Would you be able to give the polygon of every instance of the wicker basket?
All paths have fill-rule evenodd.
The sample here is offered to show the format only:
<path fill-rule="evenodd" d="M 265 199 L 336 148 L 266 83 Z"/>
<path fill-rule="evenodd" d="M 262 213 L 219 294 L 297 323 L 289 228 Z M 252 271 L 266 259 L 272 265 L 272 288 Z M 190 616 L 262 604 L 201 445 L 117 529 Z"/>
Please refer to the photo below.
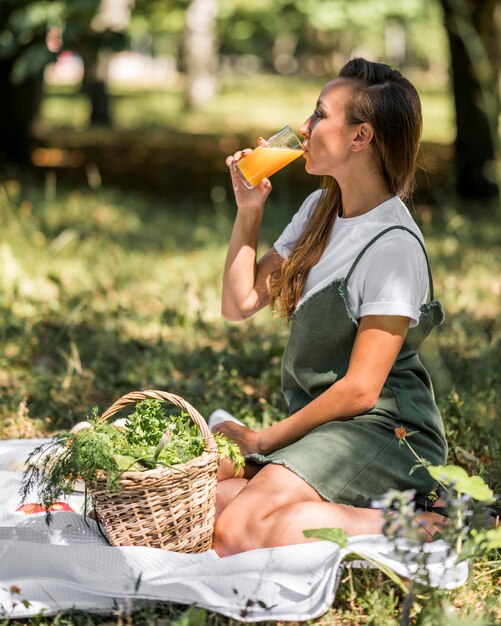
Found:
<path fill-rule="evenodd" d="M 200 429 L 204 444 L 204 451 L 202 455 L 183 464 L 143 471 L 128 471 L 121 475 L 119 493 L 106 490 L 106 478 L 101 476 L 95 484 L 88 483 L 87 488 L 99 517 L 103 524 L 111 544 L 115 546 L 147 546 L 182 552 L 201 552 L 210 550 L 214 525 L 215 503 L 217 481 L 216 477 L 219 461 L 219 455 L 216 443 L 203 417 L 189 404 L 180 397 L 163 391 L 149 390 L 130 393 L 122 397 L 103 413 L 100 420 L 105 421 L 128 405 L 146 399 L 155 399 L 173 404 L 185 410 Z"/>

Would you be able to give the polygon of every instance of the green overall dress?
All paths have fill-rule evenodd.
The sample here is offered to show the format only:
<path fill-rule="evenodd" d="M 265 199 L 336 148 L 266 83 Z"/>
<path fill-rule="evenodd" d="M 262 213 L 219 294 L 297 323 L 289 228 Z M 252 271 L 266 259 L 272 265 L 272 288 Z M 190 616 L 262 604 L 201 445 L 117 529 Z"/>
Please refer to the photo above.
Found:
<path fill-rule="evenodd" d="M 366 507 L 386 493 L 388 489 L 415 489 L 418 495 L 427 495 L 436 485 L 424 467 L 409 473 L 417 461 L 406 445 L 400 445 L 393 429 L 403 427 L 408 431 L 418 431 L 409 441 L 416 452 L 433 464 L 442 464 L 446 461 L 447 449 L 442 420 L 435 402 L 430 378 L 417 353 L 419 346 L 434 327 L 441 324 L 444 316 L 440 302 L 435 300 L 431 271 L 424 246 L 415 233 L 403 226 L 391 226 L 374 237 L 361 251 L 345 278 L 336 279 L 307 299 L 292 315 L 290 337 L 282 360 L 282 387 L 290 415 L 301 409 L 346 374 L 358 327 L 348 304 L 347 286 L 353 272 L 367 249 L 388 232 L 395 229 L 406 230 L 417 239 L 425 254 L 429 277 L 430 301 L 421 306 L 419 324 L 409 330 L 403 346 L 385 383 L 375 408 L 345 421 L 335 420 L 316 428 L 295 443 L 266 455 L 252 454 L 246 458 L 261 464 L 271 463 L 283 465 L 302 478 L 327 501 Z"/>

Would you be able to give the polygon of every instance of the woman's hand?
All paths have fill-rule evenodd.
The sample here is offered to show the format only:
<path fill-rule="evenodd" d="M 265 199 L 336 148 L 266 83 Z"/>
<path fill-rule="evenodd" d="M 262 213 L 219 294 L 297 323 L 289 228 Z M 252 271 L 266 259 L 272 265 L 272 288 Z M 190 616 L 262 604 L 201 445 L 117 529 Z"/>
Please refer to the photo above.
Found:
<path fill-rule="evenodd" d="M 248 189 L 243 182 L 239 174 L 235 170 L 233 166 L 253 151 L 250 149 L 245 149 L 241 151 L 237 151 L 234 155 L 227 157 L 226 163 L 229 168 L 231 176 L 233 189 L 235 195 L 236 203 L 239 208 L 257 208 L 262 209 L 268 196 L 272 189 L 269 179 L 265 178 L 257 186 L 252 189 Z M 266 146 L 267 142 L 261 136 L 258 140 L 258 146 Z"/>
<path fill-rule="evenodd" d="M 214 431 L 224 435 L 239 445 L 241 451 L 244 456 L 255 452 L 260 452 L 259 443 L 260 433 L 253 430 L 230 421 L 226 421 L 219 424 L 213 428 Z"/>

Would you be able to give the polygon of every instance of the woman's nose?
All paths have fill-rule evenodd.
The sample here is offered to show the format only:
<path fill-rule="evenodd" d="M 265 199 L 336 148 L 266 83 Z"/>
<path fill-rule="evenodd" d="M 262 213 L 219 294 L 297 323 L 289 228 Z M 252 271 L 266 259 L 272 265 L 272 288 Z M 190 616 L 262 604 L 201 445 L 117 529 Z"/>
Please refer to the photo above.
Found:
<path fill-rule="evenodd" d="M 308 137 L 309 135 L 310 130 L 309 126 L 310 118 L 307 118 L 303 123 L 299 129 L 299 133 L 304 137 Z"/>

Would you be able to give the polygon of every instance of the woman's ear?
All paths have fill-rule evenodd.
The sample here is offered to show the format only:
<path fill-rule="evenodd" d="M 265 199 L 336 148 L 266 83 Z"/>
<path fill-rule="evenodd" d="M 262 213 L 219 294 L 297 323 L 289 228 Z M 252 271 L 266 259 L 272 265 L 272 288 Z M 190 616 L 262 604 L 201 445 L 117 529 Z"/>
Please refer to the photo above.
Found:
<path fill-rule="evenodd" d="M 374 136 L 374 130 L 371 124 L 364 122 L 359 125 L 357 133 L 353 141 L 353 151 L 359 151 L 365 148 L 369 145 L 372 140 Z"/>

